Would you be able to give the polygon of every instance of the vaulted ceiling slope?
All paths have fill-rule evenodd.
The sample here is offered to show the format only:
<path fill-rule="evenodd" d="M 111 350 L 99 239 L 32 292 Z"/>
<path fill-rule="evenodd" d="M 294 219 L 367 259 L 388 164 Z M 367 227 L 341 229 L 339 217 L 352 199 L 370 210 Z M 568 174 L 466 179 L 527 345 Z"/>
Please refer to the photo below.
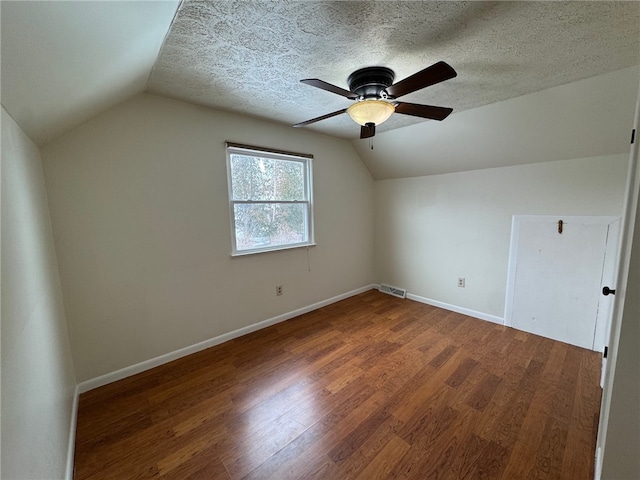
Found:
<path fill-rule="evenodd" d="M 40 146 L 132 95 L 145 91 L 291 125 L 350 105 L 345 98 L 299 83 L 299 79 L 315 77 L 345 88 L 349 73 L 364 66 L 380 65 L 392 68 L 399 80 L 442 59 L 457 69 L 458 77 L 403 97 L 404 101 L 454 107 L 454 116 L 459 112 L 640 64 L 640 2 L 519 2 L 293 1 L 217 0 L 30 2 L 1 0 L 2 104 L 33 140 Z M 344 114 L 306 128 L 343 138 L 357 138 L 360 129 Z M 378 129 L 379 133 L 418 123 L 438 123 L 396 114 Z"/>
<path fill-rule="evenodd" d="M 629 154 L 635 106 L 640 80 L 640 68 L 635 66 L 566 84 L 454 114 L 442 122 L 424 122 L 377 134 L 372 145 L 365 140 L 350 140 L 375 180 L 422 176 L 543 162 L 623 154 Z"/>
<path fill-rule="evenodd" d="M 154 1 L 14 1 L 2 0 L 0 4 L 1 30 L 1 102 L 7 111 L 35 143 L 42 145 L 126 99 L 145 90 L 150 72 L 179 4 L 178 0 Z"/>

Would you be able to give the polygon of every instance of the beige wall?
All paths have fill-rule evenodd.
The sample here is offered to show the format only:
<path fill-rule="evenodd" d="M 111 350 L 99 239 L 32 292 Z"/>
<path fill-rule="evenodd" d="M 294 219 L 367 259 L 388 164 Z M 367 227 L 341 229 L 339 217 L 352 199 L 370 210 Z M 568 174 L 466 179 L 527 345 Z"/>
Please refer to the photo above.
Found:
<path fill-rule="evenodd" d="M 521 214 L 598 215 L 621 215 L 628 159 L 626 154 L 491 169 L 416 178 L 376 181 L 376 225 L 375 268 L 378 281 L 406 288 L 415 295 L 492 316 L 503 318 L 512 215 Z M 457 288 L 457 277 L 466 277 L 466 288 Z"/>
<path fill-rule="evenodd" d="M 5 111 L 3 106 L 1 152 L 2 162 L 1 223 L 2 235 L 1 258 L 1 292 L 2 314 L 1 355 L 1 421 L 2 425 L 1 452 L 2 460 L 1 477 L 8 479 L 51 479 L 64 478 L 76 381 L 72 363 L 57 265 L 39 150 Z"/>
<path fill-rule="evenodd" d="M 348 142 L 325 136 L 142 93 L 43 148 L 42 153 L 74 360 L 79 381 L 88 380 L 373 283 L 373 180 Z M 316 247 L 230 258 L 231 247 L 224 140 L 313 154 Z M 275 285 L 284 285 L 284 296 L 275 297 Z"/>

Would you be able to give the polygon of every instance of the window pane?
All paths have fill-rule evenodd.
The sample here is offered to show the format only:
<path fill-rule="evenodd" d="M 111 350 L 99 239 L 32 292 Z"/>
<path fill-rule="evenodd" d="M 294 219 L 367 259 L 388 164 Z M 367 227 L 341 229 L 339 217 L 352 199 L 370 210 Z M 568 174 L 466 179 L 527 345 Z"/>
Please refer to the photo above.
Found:
<path fill-rule="evenodd" d="M 306 242 L 306 204 L 234 204 L 237 251 L 259 248 L 274 247 L 283 245 Z"/>
<path fill-rule="evenodd" d="M 260 201 L 273 200 L 305 200 L 304 163 L 297 161 L 277 160 L 247 155 L 231 154 L 231 183 L 233 200 L 256 200 Z"/>

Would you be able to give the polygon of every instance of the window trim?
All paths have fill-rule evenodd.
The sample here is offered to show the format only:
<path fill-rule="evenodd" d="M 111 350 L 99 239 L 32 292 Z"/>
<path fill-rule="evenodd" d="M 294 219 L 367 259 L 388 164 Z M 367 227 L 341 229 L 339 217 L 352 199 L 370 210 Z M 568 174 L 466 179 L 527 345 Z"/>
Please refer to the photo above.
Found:
<path fill-rule="evenodd" d="M 303 248 L 316 245 L 314 240 L 313 195 L 313 155 L 246 145 L 227 141 L 225 144 L 226 148 L 227 185 L 228 191 L 231 244 L 231 257 L 299 248 Z M 304 164 L 304 189 L 306 200 L 283 200 L 279 201 L 261 200 L 233 200 L 232 192 L 231 157 L 234 154 L 241 154 L 277 160 L 296 161 Z M 235 211 L 234 206 L 237 204 L 301 204 L 306 205 L 305 230 L 307 234 L 307 240 L 303 242 L 292 243 L 284 245 L 270 246 L 249 249 L 237 250 Z"/>

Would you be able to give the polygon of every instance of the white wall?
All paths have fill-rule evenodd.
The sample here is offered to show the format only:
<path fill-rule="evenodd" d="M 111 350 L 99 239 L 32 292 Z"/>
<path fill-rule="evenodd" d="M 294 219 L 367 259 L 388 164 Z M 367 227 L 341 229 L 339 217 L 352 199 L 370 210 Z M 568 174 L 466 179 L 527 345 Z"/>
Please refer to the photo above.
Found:
<path fill-rule="evenodd" d="M 73 369 L 46 195 L 40 153 L 35 145 L 5 111 L 3 106 L 1 151 L 2 159 L 1 226 L 2 230 L 1 267 L 2 334 L 1 339 L 1 381 L 2 385 L 1 421 L 2 425 L 1 444 L 2 464 L 1 477 L 8 479 L 49 479 L 64 478 L 76 381 Z"/>
<path fill-rule="evenodd" d="M 373 180 L 349 142 L 241 116 L 220 112 L 144 93 L 122 104 L 43 148 L 42 153 L 74 360 L 79 381 L 91 379 L 373 283 Z M 232 258 L 224 140 L 313 154 L 316 248 L 290 250 Z M 284 296 L 275 297 L 276 284 L 284 285 Z"/>
<path fill-rule="evenodd" d="M 621 215 L 628 159 L 628 155 L 615 155 L 517 166 L 405 179 L 388 180 L 376 182 L 376 230 L 375 259 L 376 277 L 378 281 L 406 288 L 412 294 L 490 316 L 503 317 L 512 214 Z M 457 277 L 466 277 L 466 288 L 457 288 Z"/>

